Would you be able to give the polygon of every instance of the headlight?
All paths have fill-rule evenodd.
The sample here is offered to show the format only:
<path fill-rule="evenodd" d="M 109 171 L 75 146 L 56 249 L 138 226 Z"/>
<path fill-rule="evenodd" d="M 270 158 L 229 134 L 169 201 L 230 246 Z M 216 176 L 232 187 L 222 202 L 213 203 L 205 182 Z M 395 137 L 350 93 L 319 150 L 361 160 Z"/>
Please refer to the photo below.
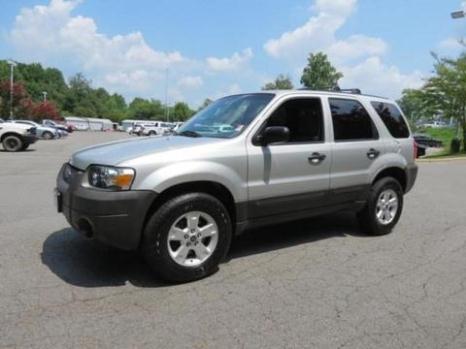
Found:
<path fill-rule="evenodd" d="M 103 189 L 116 190 L 129 190 L 134 179 L 135 175 L 135 171 L 130 168 L 122 168 L 116 167 L 95 165 L 91 165 L 87 171 L 87 183 L 89 186 Z"/>
<path fill-rule="evenodd" d="M 71 179 L 72 175 L 72 171 L 71 167 L 68 163 L 64 166 L 63 171 L 63 178 L 65 182 L 69 183 Z"/>

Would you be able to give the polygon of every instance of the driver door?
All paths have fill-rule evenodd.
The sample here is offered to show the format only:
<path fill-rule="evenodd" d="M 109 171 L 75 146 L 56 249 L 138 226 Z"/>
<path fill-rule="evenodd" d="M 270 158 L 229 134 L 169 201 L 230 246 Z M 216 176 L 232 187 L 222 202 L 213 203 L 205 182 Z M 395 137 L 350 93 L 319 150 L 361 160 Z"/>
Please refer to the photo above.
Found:
<path fill-rule="evenodd" d="M 251 143 L 247 145 L 248 157 L 248 191 L 249 195 L 248 214 L 251 219 L 300 211 L 306 211 L 324 205 L 328 196 L 330 180 L 331 150 L 329 145 L 325 140 L 328 139 L 327 130 L 321 99 L 317 97 L 293 97 L 284 101 L 274 110 L 258 132 L 269 126 L 286 126 L 290 131 L 290 138 L 288 142 L 277 144 L 270 144 L 266 146 L 255 145 Z"/>

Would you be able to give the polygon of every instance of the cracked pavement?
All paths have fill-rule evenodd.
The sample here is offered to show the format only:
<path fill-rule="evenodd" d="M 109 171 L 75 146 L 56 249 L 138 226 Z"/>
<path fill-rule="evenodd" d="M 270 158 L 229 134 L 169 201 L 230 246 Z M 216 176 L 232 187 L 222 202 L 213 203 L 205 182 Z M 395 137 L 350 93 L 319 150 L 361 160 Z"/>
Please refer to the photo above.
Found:
<path fill-rule="evenodd" d="M 157 280 L 136 253 L 119 251 L 85 240 L 70 228 L 63 217 L 55 212 L 52 193 L 58 168 L 73 151 L 84 146 L 125 137 L 118 133 L 74 133 L 64 140 L 40 141 L 31 147 L 33 151 L 14 154 L 0 152 L 0 348 L 72 348 L 77 347 L 130 348 L 466 348 L 466 161 L 421 163 L 417 184 L 406 197 L 403 215 L 393 234 L 380 237 L 367 237 L 360 234 L 352 214 L 342 213 L 248 232 L 235 241 L 227 260 L 216 274 L 201 281 L 180 285 L 169 285 Z"/>

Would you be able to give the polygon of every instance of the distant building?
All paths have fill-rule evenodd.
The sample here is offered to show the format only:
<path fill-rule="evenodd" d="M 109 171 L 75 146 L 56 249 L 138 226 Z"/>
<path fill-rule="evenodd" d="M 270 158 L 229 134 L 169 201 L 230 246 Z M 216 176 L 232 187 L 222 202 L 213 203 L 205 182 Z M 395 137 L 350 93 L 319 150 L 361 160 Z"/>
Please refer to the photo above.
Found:
<path fill-rule="evenodd" d="M 70 116 L 65 118 L 67 124 L 73 126 L 78 130 L 85 131 L 89 130 L 92 131 L 106 131 L 113 130 L 113 123 L 110 119 L 88 118 Z"/>
<path fill-rule="evenodd" d="M 84 118 L 72 116 L 68 117 L 65 117 L 66 124 L 74 127 L 78 130 L 82 131 L 86 131 L 89 129 L 89 125 L 88 121 Z"/>

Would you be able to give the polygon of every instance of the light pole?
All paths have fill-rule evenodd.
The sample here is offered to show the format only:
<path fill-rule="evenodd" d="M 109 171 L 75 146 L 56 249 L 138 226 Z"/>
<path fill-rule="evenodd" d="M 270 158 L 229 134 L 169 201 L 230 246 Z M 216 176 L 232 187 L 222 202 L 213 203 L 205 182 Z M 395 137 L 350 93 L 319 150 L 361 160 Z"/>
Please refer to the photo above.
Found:
<path fill-rule="evenodd" d="M 43 91 L 42 93 L 43 97 L 43 102 L 46 103 L 47 101 L 47 91 Z"/>
<path fill-rule="evenodd" d="M 10 60 L 9 59 L 8 63 L 10 66 L 10 119 L 13 119 L 13 103 L 14 77 L 14 68 L 17 64 L 14 61 Z"/>
<path fill-rule="evenodd" d="M 461 10 L 459 11 L 455 11 L 451 13 L 451 17 L 454 19 L 464 18 L 466 15 L 465 11 Z"/>
<path fill-rule="evenodd" d="M 165 108 L 166 120 L 168 123 L 169 119 L 169 115 L 168 98 L 168 67 L 165 71 Z"/>

